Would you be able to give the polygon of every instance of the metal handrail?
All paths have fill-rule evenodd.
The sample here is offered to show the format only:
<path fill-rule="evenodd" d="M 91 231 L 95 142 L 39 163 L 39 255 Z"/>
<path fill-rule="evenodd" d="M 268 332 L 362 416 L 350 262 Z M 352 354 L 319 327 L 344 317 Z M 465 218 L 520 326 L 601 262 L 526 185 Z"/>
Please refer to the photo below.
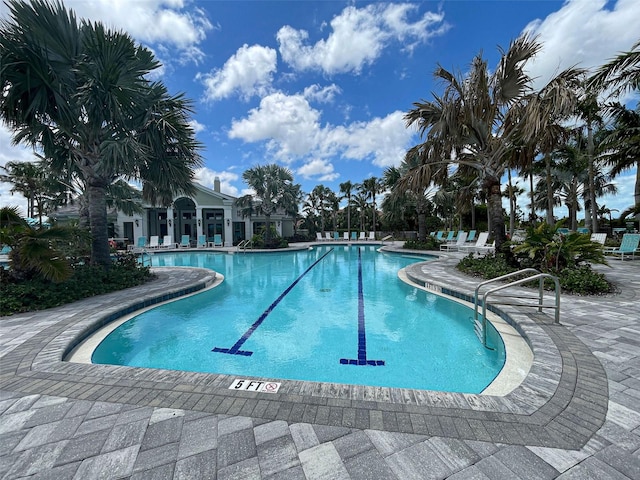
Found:
<path fill-rule="evenodd" d="M 555 323 L 559 323 L 560 305 L 560 287 L 558 278 L 552 275 L 545 273 L 541 273 L 537 270 L 532 268 L 528 268 L 486 281 L 481 283 L 476 287 L 474 297 L 474 324 L 478 322 L 478 310 L 479 290 L 482 286 L 511 277 L 529 273 L 535 273 L 535 275 L 511 282 L 505 285 L 501 285 L 485 292 L 482 301 L 482 315 L 483 345 L 488 348 L 486 341 L 486 311 L 487 299 L 489 295 L 498 291 L 532 281 L 538 279 L 539 281 L 539 302 L 537 305 L 515 304 L 508 304 L 510 305 L 529 306 L 538 307 L 538 311 L 542 313 L 542 308 L 555 308 Z M 544 305 L 544 301 L 543 297 L 544 293 L 543 284 L 546 278 L 553 280 L 555 285 L 555 305 Z M 499 303 L 506 304 L 504 302 Z"/>
<path fill-rule="evenodd" d="M 243 251 L 246 251 L 246 248 L 254 243 L 251 241 L 253 240 L 247 239 L 239 242 L 237 246 L 238 249 L 242 248 Z"/>

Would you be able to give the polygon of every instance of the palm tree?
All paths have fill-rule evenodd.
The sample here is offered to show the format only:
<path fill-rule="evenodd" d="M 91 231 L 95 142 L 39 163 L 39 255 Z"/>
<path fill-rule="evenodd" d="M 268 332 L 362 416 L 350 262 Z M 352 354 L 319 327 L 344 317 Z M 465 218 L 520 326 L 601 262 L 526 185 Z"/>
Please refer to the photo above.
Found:
<path fill-rule="evenodd" d="M 382 184 L 378 178 L 375 176 L 364 180 L 360 186 L 361 191 L 366 197 L 371 199 L 372 213 L 372 230 L 375 235 L 376 225 L 376 195 L 382 192 Z"/>
<path fill-rule="evenodd" d="M 19 215 L 16 207 L 1 207 L 0 212 L 0 243 L 12 247 L 9 253 L 10 265 L 10 275 L 13 279 L 22 280 L 38 277 L 56 282 L 62 281 L 72 276 L 72 268 L 65 255 L 60 252 L 56 247 L 57 242 L 62 241 L 68 245 L 70 241 L 84 238 L 80 233 L 69 227 L 35 228 L 31 227 L 26 220 Z"/>
<path fill-rule="evenodd" d="M 359 214 L 360 232 L 364 232 L 366 227 L 366 214 L 368 206 L 368 198 L 366 194 L 359 190 L 357 194 L 352 196 L 353 205 L 358 213 Z"/>
<path fill-rule="evenodd" d="M 587 86 L 590 89 L 601 91 L 609 89 L 613 89 L 611 93 L 614 97 L 629 91 L 640 89 L 640 40 L 632 46 L 630 51 L 621 53 L 599 68 L 589 80 Z"/>
<path fill-rule="evenodd" d="M 271 215 L 275 213 L 280 209 L 284 211 L 291 211 L 292 207 L 292 202 L 296 201 L 294 193 L 293 176 L 290 170 L 275 164 L 257 166 L 246 170 L 243 174 L 243 179 L 254 192 L 253 196 L 255 200 L 255 210 L 265 216 L 266 225 L 265 238 L 265 245 L 271 245 L 271 232 L 270 221 Z"/>
<path fill-rule="evenodd" d="M 636 175 L 634 191 L 634 206 L 632 210 L 640 215 L 640 103 L 636 104 L 636 110 L 627 109 L 619 103 L 612 103 L 607 106 L 607 111 L 614 123 L 603 141 L 607 152 L 604 157 L 606 163 L 611 166 L 610 174 L 614 177 L 629 169 L 636 168 Z"/>
<path fill-rule="evenodd" d="M 351 200 L 352 194 L 355 188 L 355 186 L 351 181 L 347 181 L 339 184 L 339 188 L 342 195 L 340 199 L 347 199 L 347 231 L 350 232 L 351 230 Z"/>
<path fill-rule="evenodd" d="M 445 84 L 443 96 L 434 95 L 434 101 L 414 102 L 414 108 L 404 115 L 408 126 L 416 126 L 426 141 L 413 147 L 410 152 L 418 156 L 421 162 L 412 178 L 413 186 L 406 183 L 405 187 L 415 189 L 429 185 L 435 172 L 443 166 L 455 165 L 474 170 L 487 194 L 490 222 L 497 249 L 506 241 L 505 227 L 501 195 L 501 177 L 508 163 L 509 150 L 515 143 L 503 122 L 506 113 L 530 91 L 531 78 L 525 73 L 524 66 L 540 49 L 540 44 L 525 35 L 513 41 L 506 52 L 502 51 L 502 56 L 498 66 L 491 73 L 481 54 L 475 57 L 466 76 L 456 75 L 439 66 L 434 75 Z"/>
<path fill-rule="evenodd" d="M 13 143 L 26 143 L 41 149 L 46 159 L 53 162 L 60 158 L 71 162 L 82 179 L 88 207 L 92 237 L 91 262 L 105 266 L 110 265 L 107 222 L 107 188 L 118 178 L 141 180 L 144 199 L 152 203 L 168 204 L 176 193 L 193 194 L 192 178 L 201 161 L 198 151 L 201 147 L 189 122 L 192 104 L 181 95 L 171 96 L 163 84 L 149 81 L 147 75 L 160 66 L 148 49 L 139 46 L 125 33 L 108 30 L 100 23 L 77 20 L 74 13 L 59 3 L 37 0 L 28 3 L 15 0 L 8 0 L 10 16 L 0 26 L 0 46 L 3 64 L 12 67 L 0 69 L 0 117 L 13 129 Z"/>

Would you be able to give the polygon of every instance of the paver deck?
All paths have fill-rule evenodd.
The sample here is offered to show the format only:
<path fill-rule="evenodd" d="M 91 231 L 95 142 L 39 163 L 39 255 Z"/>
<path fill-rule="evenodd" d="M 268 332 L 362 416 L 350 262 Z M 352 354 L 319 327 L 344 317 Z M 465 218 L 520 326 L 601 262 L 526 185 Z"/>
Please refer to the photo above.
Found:
<path fill-rule="evenodd" d="M 599 268 L 621 288 L 619 294 L 599 297 L 562 296 L 561 325 L 553 324 L 550 317 L 519 306 L 499 307 L 501 314 L 526 337 L 535 355 L 532 368 L 522 385 L 504 397 L 286 381 L 277 394 L 230 391 L 231 376 L 63 362 L 64 357 L 86 334 L 126 312 L 209 286 L 215 279 L 211 271 L 193 268 L 159 268 L 158 279 L 145 286 L 88 299 L 55 309 L 0 318 L 0 477 L 5 478 L 190 478 L 339 479 L 510 478 L 640 478 L 640 261 L 610 260 L 611 267 Z M 463 298 L 471 296 L 478 280 L 461 275 L 453 268 L 460 254 L 450 253 L 436 261 L 407 268 L 407 276 L 426 288 Z"/>

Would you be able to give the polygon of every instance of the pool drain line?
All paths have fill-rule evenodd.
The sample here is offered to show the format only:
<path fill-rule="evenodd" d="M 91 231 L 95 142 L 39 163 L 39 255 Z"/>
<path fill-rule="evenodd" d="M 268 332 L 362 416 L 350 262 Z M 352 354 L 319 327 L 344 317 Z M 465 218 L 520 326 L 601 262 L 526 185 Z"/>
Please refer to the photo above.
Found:
<path fill-rule="evenodd" d="M 385 360 L 367 360 L 366 343 L 365 314 L 364 313 L 364 297 L 362 275 L 362 270 L 361 249 L 358 247 L 358 359 L 350 359 L 344 358 L 340 359 L 340 364 L 352 365 L 385 366 Z"/>
<path fill-rule="evenodd" d="M 251 356 L 253 352 L 240 350 L 240 349 L 244 343 L 262 323 L 278 304 L 293 288 L 301 279 L 329 254 L 334 250 L 331 248 L 310 266 L 280 294 L 277 298 L 260 316 L 231 348 L 222 348 L 216 347 L 212 350 L 213 352 L 245 356 Z"/>

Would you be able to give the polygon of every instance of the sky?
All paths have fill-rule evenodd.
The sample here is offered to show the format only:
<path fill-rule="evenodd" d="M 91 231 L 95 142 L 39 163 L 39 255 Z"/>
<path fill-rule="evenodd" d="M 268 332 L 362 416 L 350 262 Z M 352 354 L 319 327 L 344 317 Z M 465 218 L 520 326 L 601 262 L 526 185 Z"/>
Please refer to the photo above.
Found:
<path fill-rule="evenodd" d="M 193 126 L 201 143 L 204 166 L 196 171 L 196 181 L 212 189 L 215 176 L 220 178 L 222 192 L 236 196 L 249 193 L 241 175 L 249 168 L 270 163 L 286 166 L 307 194 L 320 183 L 338 193 L 341 182 L 358 183 L 371 176 L 382 177 L 385 168 L 399 165 L 407 149 L 421 141 L 415 129 L 405 127 L 404 115 L 417 101 L 433 99 L 432 94 L 443 91 L 432 75 L 438 65 L 464 74 L 474 56 L 481 54 L 494 69 L 502 49 L 525 31 L 537 36 L 543 48 L 527 68 L 540 87 L 555 74 L 572 65 L 589 68 L 603 64 L 622 51 L 628 51 L 639 38 L 640 0 L 484 0 L 403 2 L 316 1 L 67 0 L 63 3 L 80 17 L 102 22 L 109 27 L 128 32 L 136 41 L 152 50 L 163 65 L 153 75 L 164 83 L 172 94 L 183 92 L 194 104 Z M 621 211 L 632 205 L 635 169 L 616 179 L 618 195 L 601 198 L 598 204 Z M 0 122 L 0 167 L 10 161 L 35 160 L 32 150 L 11 145 L 11 132 Z M 10 195 L 11 184 L 0 182 L 0 205 L 27 206 L 19 195 Z M 6 20 L 9 9 L 2 3 L 0 17 Z M 521 188 L 528 189 L 528 179 L 517 179 Z M 518 201 L 526 212 L 526 194 Z M 566 215 L 566 209 L 557 209 L 556 216 Z M 638 99 L 624 99 L 634 105 Z"/>

